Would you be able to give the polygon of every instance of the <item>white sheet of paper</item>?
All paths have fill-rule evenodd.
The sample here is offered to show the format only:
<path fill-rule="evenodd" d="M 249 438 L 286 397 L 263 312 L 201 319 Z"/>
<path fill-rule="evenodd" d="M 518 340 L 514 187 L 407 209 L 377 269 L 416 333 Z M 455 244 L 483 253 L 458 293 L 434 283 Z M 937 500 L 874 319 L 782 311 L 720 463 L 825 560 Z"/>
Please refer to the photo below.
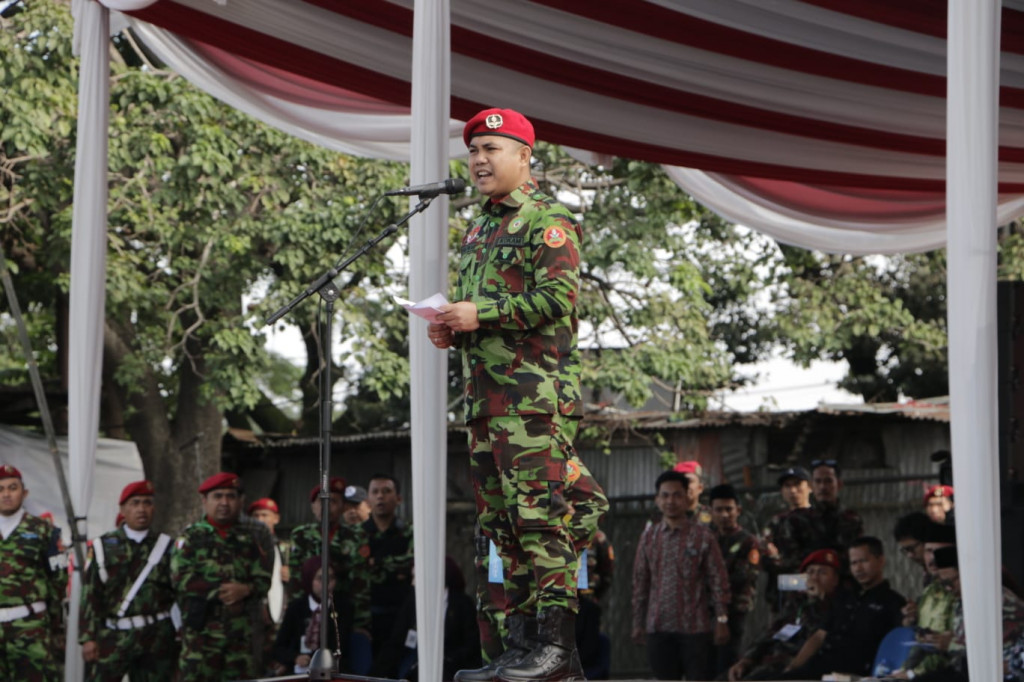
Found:
<path fill-rule="evenodd" d="M 394 301 L 404 308 L 412 314 L 416 315 L 432 323 L 436 323 L 436 317 L 440 311 L 439 307 L 448 303 L 445 296 L 440 293 L 436 293 L 418 302 L 414 302 L 397 296 L 393 296 Z"/>

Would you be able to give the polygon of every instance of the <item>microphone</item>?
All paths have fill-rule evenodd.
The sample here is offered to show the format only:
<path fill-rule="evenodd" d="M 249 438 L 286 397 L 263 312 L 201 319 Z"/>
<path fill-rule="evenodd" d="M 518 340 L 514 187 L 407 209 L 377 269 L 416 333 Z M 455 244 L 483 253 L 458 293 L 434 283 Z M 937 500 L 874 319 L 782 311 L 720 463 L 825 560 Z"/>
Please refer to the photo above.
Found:
<path fill-rule="evenodd" d="M 422 198 L 435 197 L 441 194 L 457 194 L 463 192 L 466 187 L 466 182 L 460 178 L 449 178 L 443 181 L 402 188 L 385 192 L 384 196 L 410 196 L 414 195 Z"/>

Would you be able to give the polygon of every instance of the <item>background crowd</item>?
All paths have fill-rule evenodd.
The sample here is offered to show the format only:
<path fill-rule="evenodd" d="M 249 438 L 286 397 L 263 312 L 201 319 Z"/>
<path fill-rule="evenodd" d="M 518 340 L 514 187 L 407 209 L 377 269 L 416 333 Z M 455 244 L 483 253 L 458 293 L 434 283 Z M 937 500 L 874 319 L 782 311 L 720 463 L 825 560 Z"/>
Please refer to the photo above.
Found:
<path fill-rule="evenodd" d="M 719 485 L 705 492 L 699 464 L 683 461 L 654 481 L 656 513 L 637 542 L 632 575 L 632 638 L 646 648 L 650 669 L 658 679 L 816 679 L 831 673 L 927 680 L 966 680 L 963 621 L 958 582 L 953 488 L 935 485 L 926 493 L 921 510 L 893 520 L 892 535 L 903 557 L 921 567 L 920 591 L 908 600 L 889 587 L 882 541 L 864 534 L 859 514 L 840 503 L 841 471 L 836 461 L 818 460 L 782 471 L 777 484 L 788 509 L 775 515 L 760 533 L 745 528 L 741 498 L 731 485 Z M 330 605 L 321 609 L 321 487 L 309 491 L 310 521 L 280 535 L 278 504 L 268 497 L 246 502 L 239 476 L 224 472 L 206 479 L 198 488 L 203 515 L 174 539 L 150 530 L 160 490 L 147 480 L 124 488 L 116 528 L 91 541 L 85 573 L 79 637 L 89 680 L 223 680 L 305 672 L 324 626 L 344 672 L 415 680 L 417 676 L 412 528 L 397 513 L 402 500 L 398 481 L 390 474 L 374 474 L 364 487 L 331 477 L 327 492 Z M 59 533 L 48 523 L 25 513 L 22 503 L 28 494 L 17 468 L 0 466 L 0 544 L 7 558 L 0 573 L 0 680 L 57 680 L 67 571 Z M 450 556 L 445 565 L 444 679 L 500 655 L 505 637 L 501 583 L 493 580 L 486 541 L 479 542 L 475 596 L 467 595 L 467 580 Z M 601 531 L 587 552 L 586 579 L 581 581 L 577 645 L 588 679 L 607 679 L 610 669 L 610 642 L 600 629 L 601 601 L 614 576 L 614 550 Z M 1007 679 L 1023 680 L 1024 605 L 1009 577 L 1004 588 L 1004 648 Z M 886 633 L 903 626 L 904 654 L 881 660 Z M 760 600 L 771 608 L 770 624 L 761 632 L 747 632 L 747 621 Z"/>

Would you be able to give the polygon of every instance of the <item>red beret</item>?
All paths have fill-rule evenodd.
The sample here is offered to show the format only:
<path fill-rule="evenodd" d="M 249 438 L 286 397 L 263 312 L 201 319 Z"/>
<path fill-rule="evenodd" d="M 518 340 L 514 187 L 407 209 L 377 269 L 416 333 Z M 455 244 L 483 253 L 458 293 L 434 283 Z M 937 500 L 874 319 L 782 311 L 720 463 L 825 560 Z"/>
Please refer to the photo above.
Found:
<path fill-rule="evenodd" d="M 696 475 L 699 477 L 703 475 L 703 471 L 702 468 L 698 462 L 693 460 L 680 462 L 674 465 L 673 470 L 680 473 L 691 473 Z"/>
<path fill-rule="evenodd" d="M 804 572 L 808 566 L 813 564 L 820 565 L 829 566 L 838 571 L 840 570 L 840 558 L 837 552 L 831 549 L 821 549 L 808 554 L 799 567 L 800 572 Z"/>
<path fill-rule="evenodd" d="M 124 504 L 130 498 L 134 496 L 147 495 L 154 495 L 154 489 L 152 483 L 147 480 L 142 480 L 127 485 L 123 489 L 119 499 L 119 504 Z"/>
<path fill-rule="evenodd" d="M 344 498 L 345 489 L 347 485 L 346 480 L 341 477 L 331 477 L 329 480 L 329 484 L 328 488 L 330 493 L 340 493 Z M 318 484 L 311 490 L 310 497 L 310 501 L 313 502 L 317 499 L 320 493 L 320 485 Z"/>
<path fill-rule="evenodd" d="M 267 510 L 275 513 L 279 513 L 279 508 L 277 504 L 273 499 L 264 497 L 257 500 L 250 504 L 247 511 L 249 515 L 252 515 L 254 511 L 261 510 Z"/>
<path fill-rule="evenodd" d="M 924 502 L 926 505 L 930 498 L 953 498 L 954 494 L 954 490 L 952 486 L 944 485 L 932 485 L 927 491 L 924 496 Z"/>
<path fill-rule="evenodd" d="M 535 141 L 535 135 L 533 126 L 527 118 L 518 112 L 508 109 L 490 108 L 479 112 L 466 123 L 463 133 L 464 142 L 468 146 L 471 138 L 477 135 L 495 135 L 507 137 L 520 141 L 532 148 Z"/>
<path fill-rule="evenodd" d="M 237 490 L 241 488 L 240 479 L 236 474 L 228 472 L 220 472 L 206 479 L 198 488 L 198 493 L 206 493 L 213 490 L 224 488 Z"/>
<path fill-rule="evenodd" d="M 20 480 L 22 479 L 22 474 L 16 467 L 5 464 L 0 466 L 0 479 L 11 478 L 16 478 Z"/>

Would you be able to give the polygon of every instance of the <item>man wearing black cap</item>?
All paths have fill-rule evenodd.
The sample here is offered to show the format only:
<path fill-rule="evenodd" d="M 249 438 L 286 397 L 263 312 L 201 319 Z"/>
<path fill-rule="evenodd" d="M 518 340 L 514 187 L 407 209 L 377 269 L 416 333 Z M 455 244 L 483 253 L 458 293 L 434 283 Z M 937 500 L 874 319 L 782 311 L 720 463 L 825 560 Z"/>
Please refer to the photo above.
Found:
<path fill-rule="evenodd" d="M 816 547 L 810 500 L 810 475 L 803 467 L 794 466 L 782 471 L 777 480 L 781 495 L 787 506 L 786 510 L 773 516 L 764 531 L 764 544 L 766 552 L 764 567 L 769 576 L 765 590 L 770 610 L 777 612 L 786 610 L 780 602 L 780 593 L 778 586 L 778 575 L 794 573 L 807 553 Z M 800 601 L 799 593 L 782 597 L 795 603 Z"/>
<path fill-rule="evenodd" d="M 462 240 L 458 282 L 453 300 L 428 328 L 428 338 L 440 350 L 458 346 L 463 352 L 466 421 L 470 429 L 471 464 L 481 530 L 499 549 L 507 576 L 518 569 L 533 572 L 533 595 L 521 595 L 514 581 L 506 585 L 508 649 L 483 669 L 459 672 L 455 679 L 464 682 L 577 679 L 583 675 L 575 645 L 576 581 L 579 548 L 591 540 L 574 535 L 571 520 L 582 512 L 568 507 L 566 492 L 572 476 L 589 476 L 589 472 L 575 464 L 573 442 L 583 411 L 580 356 L 577 344 L 581 229 L 573 214 L 541 190 L 531 176 L 533 126 L 521 113 L 507 109 L 487 109 L 470 118 L 464 129 L 471 176 L 477 190 L 488 198 Z M 593 532 L 608 503 L 595 482 L 592 503 Z M 526 636 L 535 624 L 537 636 Z"/>

